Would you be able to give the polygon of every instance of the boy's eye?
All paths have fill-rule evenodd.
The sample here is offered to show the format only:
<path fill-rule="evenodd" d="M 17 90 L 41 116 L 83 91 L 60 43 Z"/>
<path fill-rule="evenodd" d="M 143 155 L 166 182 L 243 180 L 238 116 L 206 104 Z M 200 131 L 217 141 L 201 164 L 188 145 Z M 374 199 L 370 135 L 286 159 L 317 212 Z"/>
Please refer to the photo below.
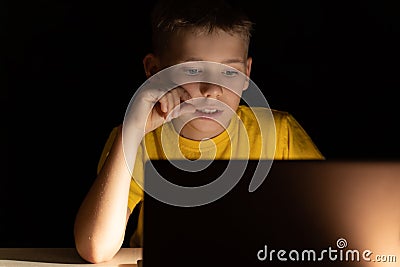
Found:
<path fill-rule="evenodd" d="M 185 68 L 184 71 L 185 74 L 192 76 L 198 75 L 202 73 L 202 70 L 197 68 Z"/>
<path fill-rule="evenodd" d="M 224 70 L 226 71 L 222 71 L 222 74 L 228 77 L 234 77 L 238 75 L 239 73 L 238 71 L 234 70 Z"/>

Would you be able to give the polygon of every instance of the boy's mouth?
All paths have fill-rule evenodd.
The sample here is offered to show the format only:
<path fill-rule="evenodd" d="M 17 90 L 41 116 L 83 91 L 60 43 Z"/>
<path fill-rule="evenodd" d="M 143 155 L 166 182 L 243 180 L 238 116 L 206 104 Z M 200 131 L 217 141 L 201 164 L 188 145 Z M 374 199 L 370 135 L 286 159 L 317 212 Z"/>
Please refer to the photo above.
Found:
<path fill-rule="evenodd" d="M 197 112 L 199 112 L 207 114 L 213 114 L 221 111 L 217 110 L 219 109 L 211 108 L 206 108 L 202 109 L 196 109 Z"/>
<path fill-rule="evenodd" d="M 214 118 L 222 114 L 223 110 L 213 107 L 207 107 L 205 108 L 197 108 L 195 113 L 194 115 L 202 118 L 206 117 L 210 118 Z"/>

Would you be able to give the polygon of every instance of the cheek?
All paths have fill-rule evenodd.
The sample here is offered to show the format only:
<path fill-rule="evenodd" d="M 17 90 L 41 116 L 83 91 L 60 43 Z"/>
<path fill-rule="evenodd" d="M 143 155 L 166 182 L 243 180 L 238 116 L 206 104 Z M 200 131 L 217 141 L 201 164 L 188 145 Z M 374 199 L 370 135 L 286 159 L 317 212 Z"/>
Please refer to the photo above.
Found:
<path fill-rule="evenodd" d="M 219 100 L 221 100 L 222 101 L 233 109 L 236 110 L 240 102 L 241 97 L 237 94 L 236 93 L 226 89 L 228 91 L 224 91 L 223 98 Z"/>
<path fill-rule="evenodd" d="M 247 80 L 247 76 L 241 75 L 241 76 L 233 78 L 227 78 L 223 80 L 223 85 L 226 90 L 239 97 L 241 97 L 243 90 L 244 90 L 248 87 Z"/>
<path fill-rule="evenodd" d="M 190 83 L 188 84 L 181 85 L 182 88 L 188 92 L 191 97 L 196 97 L 199 91 L 199 84 Z"/>
<path fill-rule="evenodd" d="M 241 97 L 241 95 L 242 91 L 240 90 L 234 91 L 229 89 L 225 89 L 223 94 L 224 98 L 228 100 L 229 102 L 234 103 L 238 103 L 240 101 Z"/>

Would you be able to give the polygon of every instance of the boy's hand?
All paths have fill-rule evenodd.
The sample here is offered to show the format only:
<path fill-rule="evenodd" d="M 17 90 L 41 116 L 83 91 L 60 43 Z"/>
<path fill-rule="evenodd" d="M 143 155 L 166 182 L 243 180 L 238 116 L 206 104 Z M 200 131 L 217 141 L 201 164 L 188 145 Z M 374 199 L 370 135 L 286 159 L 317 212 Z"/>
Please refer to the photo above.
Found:
<path fill-rule="evenodd" d="M 191 98 L 187 91 L 183 87 L 178 86 L 168 91 L 160 89 L 155 89 L 147 87 L 148 88 L 141 88 L 141 92 L 138 92 L 127 113 L 129 123 L 137 128 L 144 130 L 144 134 L 145 134 L 153 130 L 162 125 L 162 124 L 187 113 L 192 113 L 196 110 L 194 106 L 186 102 L 184 102 Z"/>
<path fill-rule="evenodd" d="M 184 88 L 179 86 L 169 91 L 160 97 L 156 95 L 153 95 L 148 99 L 145 100 L 150 102 L 154 106 L 148 116 L 145 131 L 147 133 L 155 129 L 165 123 L 186 113 L 192 113 L 196 110 L 194 106 L 186 102 L 184 102 L 191 98 L 190 96 Z"/>

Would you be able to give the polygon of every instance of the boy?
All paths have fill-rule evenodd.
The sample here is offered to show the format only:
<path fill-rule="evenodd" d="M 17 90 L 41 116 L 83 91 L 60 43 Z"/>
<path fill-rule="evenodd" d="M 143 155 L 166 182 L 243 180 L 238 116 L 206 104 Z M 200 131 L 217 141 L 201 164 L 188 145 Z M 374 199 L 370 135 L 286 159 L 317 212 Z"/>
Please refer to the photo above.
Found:
<path fill-rule="evenodd" d="M 237 117 L 243 123 L 248 135 L 246 145 L 249 158 L 262 158 L 268 154 L 264 140 L 269 138 L 264 132 L 272 132 L 268 129 L 276 129 L 273 159 L 323 159 L 322 155 L 304 130 L 289 113 L 274 110 L 260 109 L 256 112 L 262 117 L 264 113 L 272 112 L 275 125 L 266 128 L 263 123 L 259 124 L 255 115 L 250 108 L 240 104 L 242 93 L 216 84 L 203 82 L 193 82 L 178 86 L 168 91 L 150 87 L 138 93 L 129 113 L 129 147 L 124 143 L 122 136 L 124 131 L 122 125 L 113 129 L 103 151 L 98 168 L 98 176 L 83 202 L 77 214 L 74 231 L 76 246 L 79 253 L 85 260 L 95 263 L 110 260 L 120 248 L 124 239 L 126 225 L 130 215 L 135 207 L 140 209 L 139 219 L 137 229 L 131 239 L 131 246 L 141 246 L 142 222 L 143 206 L 141 205 L 143 192 L 137 181 L 143 181 L 143 164 L 148 159 L 166 158 L 171 151 L 177 151 L 187 159 L 197 159 L 201 157 L 226 158 L 241 157 L 243 144 L 237 123 Z M 250 78 L 252 58 L 248 56 L 249 42 L 253 24 L 244 15 L 221 0 L 183 1 L 166 1 L 159 2 L 152 14 L 153 36 L 153 53 L 146 55 L 143 61 L 145 74 L 149 78 L 169 67 L 188 62 L 213 62 L 231 67 L 223 75 L 230 76 L 237 71 Z M 162 143 L 162 134 L 178 136 L 178 147 L 173 148 L 169 142 Z M 128 148 L 132 159 L 127 162 L 130 168 L 126 167 L 124 150 Z M 189 75 L 195 75 L 200 70 L 190 67 L 187 71 Z M 214 142 L 211 146 L 202 146 L 208 142 Z M 179 111 L 173 110 L 180 105 Z"/>

